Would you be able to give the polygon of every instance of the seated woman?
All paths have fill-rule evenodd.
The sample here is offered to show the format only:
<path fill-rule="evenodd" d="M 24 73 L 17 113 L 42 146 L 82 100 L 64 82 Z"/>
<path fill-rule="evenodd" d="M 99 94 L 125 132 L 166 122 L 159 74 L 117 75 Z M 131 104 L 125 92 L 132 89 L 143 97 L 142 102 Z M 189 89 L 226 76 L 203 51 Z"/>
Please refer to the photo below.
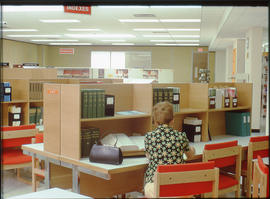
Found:
<path fill-rule="evenodd" d="M 149 160 L 148 167 L 146 171 L 144 192 L 146 197 L 150 198 L 154 196 L 154 188 L 153 177 L 158 165 L 176 164 L 180 164 L 185 163 L 183 155 L 185 154 L 188 159 L 194 155 L 195 151 L 194 147 L 189 146 L 189 141 L 185 133 L 177 131 L 170 127 L 173 123 L 173 105 L 168 102 L 161 102 L 156 104 L 153 108 L 153 121 L 156 128 L 155 130 L 146 134 L 144 140 L 145 146 L 146 156 Z"/>

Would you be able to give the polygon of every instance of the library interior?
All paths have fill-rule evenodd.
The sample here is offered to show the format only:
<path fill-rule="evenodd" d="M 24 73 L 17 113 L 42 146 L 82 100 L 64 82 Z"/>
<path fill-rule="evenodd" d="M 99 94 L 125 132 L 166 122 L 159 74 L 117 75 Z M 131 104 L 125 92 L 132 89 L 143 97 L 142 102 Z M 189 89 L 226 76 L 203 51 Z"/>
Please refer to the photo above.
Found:
<path fill-rule="evenodd" d="M 27 5 L 2 5 L 1 25 L 2 29 L 1 84 L 1 198 L 6 199 L 39 198 L 127 198 L 190 197 L 197 198 L 220 197 L 224 198 L 269 197 L 269 12 L 267 5 L 253 6 L 162 5 Z M 158 108 L 167 103 L 173 119 L 158 121 L 165 113 Z M 150 165 L 154 166 L 150 183 L 146 181 Z"/>

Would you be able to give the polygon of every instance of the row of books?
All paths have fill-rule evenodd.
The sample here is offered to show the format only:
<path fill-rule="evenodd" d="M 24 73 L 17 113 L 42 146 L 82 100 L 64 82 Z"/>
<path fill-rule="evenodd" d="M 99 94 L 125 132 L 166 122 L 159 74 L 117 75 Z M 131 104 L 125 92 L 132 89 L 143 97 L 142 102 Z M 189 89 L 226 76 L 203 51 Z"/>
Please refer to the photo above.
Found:
<path fill-rule="evenodd" d="M 8 107 L 8 125 L 11 126 L 20 126 L 22 123 L 22 113 L 21 108 L 22 107 L 13 105 Z"/>
<path fill-rule="evenodd" d="M 153 105 L 160 102 L 167 101 L 173 104 L 173 105 L 174 112 L 179 112 L 180 110 L 180 88 L 176 87 L 166 87 L 162 88 L 153 88 Z"/>
<path fill-rule="evenodd" d="M 105 90 L 103 89 L 81 89 L 81 118 L 95 118 L 109 116 L 114 116 L 114 111 L 115 99 L 113 95 L 105 95 Z"/>
<path fill-rule="evenodd" d="M 10 82 L 2 82 L 0 85 L 1 86 L 0 89 L 1 97 L 1 101 L 4 102 L 10 101 L 12 100 L 11 95 L 12 91 L 11 93 L 12 88 L 10 84 Z"/>
<path fill-rule="evenodd" d="M 43 98 L 43 82 L 30 82 L 29 87 L 29 99 L 32 100 L 42 100 Z"/>
<path fill-rule="evenodd" d="M 43 107 L 30 107 L 29 112 L 29 123 L 31 124 L 42 125 L 43 123 Z"/>
<path fill-rule="evenodd" d="M 93 127 L 89 127 L 85 128 L 82 128 L 81 131 L 81 156 L 82 158 L 89 157 L 90 152 L 93 145 L 97 143 L 98 143 L 100 136 L 100 132 L 99 128 Z"/>
<path fill-rule="evenodd" d="M 228 87 L 226 88 L 209 88 L 208 92 L 209 98 L 209 108 L 222 108 L 237 107 L 237 89 L 234 87 Z"/>

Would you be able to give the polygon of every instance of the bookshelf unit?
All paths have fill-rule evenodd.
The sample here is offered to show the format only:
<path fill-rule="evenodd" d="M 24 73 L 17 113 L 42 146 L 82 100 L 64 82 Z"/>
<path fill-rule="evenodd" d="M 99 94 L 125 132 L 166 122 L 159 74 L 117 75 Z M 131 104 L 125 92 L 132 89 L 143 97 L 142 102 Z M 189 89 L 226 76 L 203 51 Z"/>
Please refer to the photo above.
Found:
<path fill-rule="evenodd" d="M 252 83 L 213 83 L 209 84 L 203 83 L 146 84 L 116 84 L 45 84 L 44 87 L 44 143 L 44 149 L 49 152 L 56 153 L 66 158 L 80 160 L 80 129 L 92 126 L 99 128 L 102 137 L 110 133 L 125 133 L 129 136 L 135 133 L 142 135 L 152 130 L 152 118 L 153 94 L 153 88 L 168 87 L 176 87 L 180 88 L 180 111 L 174 113 L 174 120 L 173 129 L 182 130 L 182 124 L 185 117 L 197 117 L 202 120 L 201 141 L 209 141 L 209 132 L 211 136 L 226 135 L 225 120 L 225 111 L 247 111 L 251 112 L 252 104 Z M 115 96 L 115 115 L 110 117 L 81 119 L 81 100 L 80 89 L 92 89 L 104 89 L 106 94 L 110 94 Z M 238 95 L 238 106 L 234 108 L 208 109 L 208 89 L 212 87 L 236 87 Z M 116 112 L 129 110 L 135 110 L 146 113 L 143 115 L 131 115 L 125 116 L 116 114 Z"/>
<path fill-rule="evenodd" d="M 60 154 L 65 157 L 77 160 L 81 159 L 80 154 L 81 147 L 80 136 L 81 128 L 86 128 L 92 126 L 96 127 L 100 129 L 100 138 L 110 133 L 125 133 L 128 135 L 135 133 L 143 135 L 147 132 L 151 130 L 152 90 L 151 84 L 70 84 L 44 84 L 44 149 L 49 152 Z M 108 117 L 81 119 L 81 98 L 80 91 L 87 88 L 88 89 L 104 89 L 106 94 L 115 95 L 115 116 Z M 116 114 L 120 111 L 127 111 L 129 110 L 135 110 L 146 113 L 141 115 L 131 115 L 125 116 Z"/>

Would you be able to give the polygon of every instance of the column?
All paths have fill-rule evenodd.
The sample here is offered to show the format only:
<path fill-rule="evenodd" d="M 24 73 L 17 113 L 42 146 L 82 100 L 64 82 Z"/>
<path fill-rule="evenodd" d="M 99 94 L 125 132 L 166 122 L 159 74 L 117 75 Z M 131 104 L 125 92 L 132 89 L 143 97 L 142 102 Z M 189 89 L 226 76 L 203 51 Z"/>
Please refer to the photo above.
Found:
<path fill-rule="evenodd" d="M 225 75 L 226 73 L 225 81 L 228 82 L 232 82 L 232 64 L 233 60 L 232 62 L 233 56 L 232 57 L 233 53 L 233 46 L 230 46 L 226 48 L 226 71 Z"/>
<path fill-rule="evenodd" d="M 250 29 L 249 29 L 247 33 L 246 34 L 246 55 L 245 72 L 249 74 L 249 82 L 253 83 L 253 87 L 252 108 L 252 119 L 251 128 L 254 130 L 258 130 L 260 129 L 260 125 L 261 95 L 261 79 L 262 57 L 262 28 L 258 27 L 254 27 Z"/>

